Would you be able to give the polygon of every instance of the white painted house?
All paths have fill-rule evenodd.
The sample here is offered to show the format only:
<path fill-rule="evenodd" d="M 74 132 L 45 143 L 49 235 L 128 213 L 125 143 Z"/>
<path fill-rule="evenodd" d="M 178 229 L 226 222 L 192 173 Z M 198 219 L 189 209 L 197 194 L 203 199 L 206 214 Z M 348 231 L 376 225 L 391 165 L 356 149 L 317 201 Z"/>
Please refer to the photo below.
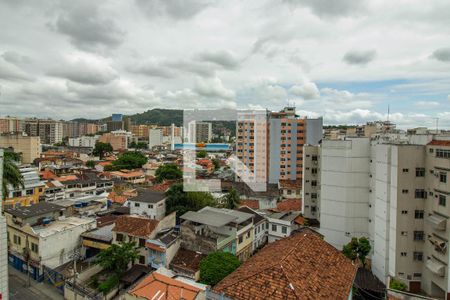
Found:
<path fill-rule="evenodd" d="M 128 204 L 130 208 L 130 214 L 135 215 L 140 215 L 147 216 L 152 219 L 160 220 L 164 218 L 166 210 L 166 206 L 165 201 L 166 197 L 163 192 L 155 191 L 147 189 L 137 189 L 138 195 L 132 198 L 128 199 Z"/>

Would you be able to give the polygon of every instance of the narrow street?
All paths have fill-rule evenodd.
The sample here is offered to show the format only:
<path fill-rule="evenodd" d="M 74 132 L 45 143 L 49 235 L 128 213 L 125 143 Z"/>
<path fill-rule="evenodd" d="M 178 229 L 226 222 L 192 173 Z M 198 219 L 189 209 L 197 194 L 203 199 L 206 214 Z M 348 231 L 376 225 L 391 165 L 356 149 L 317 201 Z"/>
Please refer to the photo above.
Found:
<path fill-rule="evenodd" d="M 51 299 L 60 300 L 64 299 L 62 294 L 58 293 L 58 291 L 53 287 L 45 283 L 39 283 L 31 279 L 31 286 L 26 288 L 27 279 L 26 275 L 9 266 L 8 268 L 9 276 L 9 294 L 11 300 L 46 300 Z"/>

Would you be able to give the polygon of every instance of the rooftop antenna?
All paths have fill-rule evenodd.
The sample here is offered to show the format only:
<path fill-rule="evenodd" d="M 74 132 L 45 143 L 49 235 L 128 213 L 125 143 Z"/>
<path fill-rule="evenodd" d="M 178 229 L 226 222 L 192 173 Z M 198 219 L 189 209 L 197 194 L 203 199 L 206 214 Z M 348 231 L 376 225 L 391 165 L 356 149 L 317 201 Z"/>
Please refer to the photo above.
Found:
<path fill-rule="evenodd" d="M 388 103 L 387 117 L 387 121 L 389 122 L 390 114 L 390 106 Z"/>
<path fill-rule="evenodd" d="M 439 119 L 437 116 L 436 118 L 432 118 L 436 121 L 436 134 L 438 134 L 438 131 Z"/>

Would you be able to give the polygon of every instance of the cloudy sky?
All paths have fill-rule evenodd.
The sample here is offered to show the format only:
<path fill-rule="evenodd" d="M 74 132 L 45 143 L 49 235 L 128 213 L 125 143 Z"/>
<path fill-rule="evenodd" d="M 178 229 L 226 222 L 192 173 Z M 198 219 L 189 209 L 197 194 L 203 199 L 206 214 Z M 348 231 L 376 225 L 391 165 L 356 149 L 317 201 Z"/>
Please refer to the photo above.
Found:
<path fill-rule="evenodd" d="M 34 116 L 69 119 L 77 117 L 98 118 L 114 113 L 131 114 L 153 108 L 219 108 L 223 107 L 279 109 L 289 103 L 295 105 L 300 114 L 313 117 L 324 116 L 326 124 L 359 123 L 386 118 L 389 104 L 391 119 L 402 127 L 417 126 L 434 127 L 436 117 L 441 127 L 450 128 L 450 1 L 396 0 L 253 0 L 134 0 L 63 1 L 53 0 L 28 1 L 24 0 L 0 0 L 0 115 Z"/>

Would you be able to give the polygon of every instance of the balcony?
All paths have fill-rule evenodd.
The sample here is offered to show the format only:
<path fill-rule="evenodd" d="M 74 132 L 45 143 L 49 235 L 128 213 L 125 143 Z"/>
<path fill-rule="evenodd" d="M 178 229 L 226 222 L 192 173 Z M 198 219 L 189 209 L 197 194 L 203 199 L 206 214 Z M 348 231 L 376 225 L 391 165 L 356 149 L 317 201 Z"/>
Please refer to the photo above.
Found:
<path fill-rule="evenodd" d="M 428 259 L 426 262 L 426 267 L 433 273 L 438 276 L 443 277 L 445 276 L 445 265 L 444 265 L 436 260 L 432 259 Z"/>
<path fill-rule="evenodd" d="M 436 214 L 433 214 L 427 218 L 427 220 L 432 227 L 436 230 L 440 231 L 444 231 L 446 230 L 446 226 L 447 220 L 446 218 Z"/>

